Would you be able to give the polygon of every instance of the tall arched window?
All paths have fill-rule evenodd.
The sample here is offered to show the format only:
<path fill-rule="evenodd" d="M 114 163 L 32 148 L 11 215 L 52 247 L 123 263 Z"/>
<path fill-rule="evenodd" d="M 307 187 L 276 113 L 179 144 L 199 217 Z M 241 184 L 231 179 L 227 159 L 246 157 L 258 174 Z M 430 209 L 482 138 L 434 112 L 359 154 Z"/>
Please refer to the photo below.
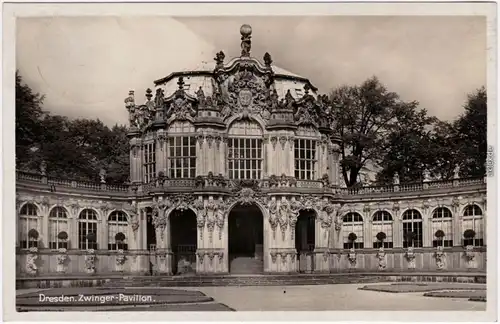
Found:
<path fill-rule="evenodd" d="M 90 209 L 85 209 L 79 214 L 78 229 L 78 243 L 79 249 L 85 250 L 88 249 L 98 249 L 97 238 L 98 234 L 97 230 L 97 214 L 94 210 Z M 93 233 L 93 236 L 88 234 Z M 89 240 L 90 236 L 93 238 Z"/>
<path fill-rule="evenodd" d="M 343 217 L 343 226 L 342 224 L 343 231 L 343 235 L 344 249 L 357 248 L 364 248 L 363 231 L 363 220 L 362 216 L 358 213 L 354 212 L 350 212 Z M 353 237 L 351 233 L 355 235 L 356 240 L 352 240 Z"/>
<path fill-rule="evenodd" d="M 113 211 L 108 218 L 108 250 L 127 250 L 128 248 L 127 238 L 128 232 L 128 223 L 127 218 L 124 212 L 120 211 Z M 123 236 L 120 234 L 117 241 L 117 234 L 122 232 Z"/>
<path fill-rule="evenodd" d="M 245 120 L 243 121 L 238 121 L 232 124 L 229 130 L 228 147 L 228 165 L 229 177 L 232 179 L 260 179 L 262 174 L 263 157 L 262 142 L 262 131 L 260 125 L 252 121 Z"/>
<path fill-rule="evenodd" d="M 194 178 L 196 175 L 196 131 L 194 126 L 188 121 L 176 121 L 169 126 L 169 132 L 167 158 L 167 163 L 169 171 L 169 178 Z"/>
<path fill-rule="evenodd" d="M 38 238 L 29 235 L 30 230 L 35 230 L 38 234 L 38 216 L 37 212 L 38 210 L 37 206 L 31 203 L 26 203 L 28 204 L 23 205 L 20 211 L 19 220 L 19 238 L 20 248 L 38 247 Z"/>
<path fill-rule="evenodd" d="M 311 127 L 299 127 L 296 134 L 298 138 L 294 140 L 294 156 L 295 178 L 302 180 L 317 180 L 316 170 L 317 158 L 316 154 L 317 148 L 317 130 Z"/>
<path fill-rule="evenodd" d="M 67 238 L 69 234 L 68 227 L 68 219 L 66 209 L 58 206 L 53 208 L 50 212 L 49 217 L 49 248 L 51 249 L 68 248 L 68 239 L 59 238 L 61 232 L 65 232 Z M 62 233 L 61 236 L 65 236 Z"/>
<path fill-rule="evenodd" d="M 452 247 L 453 245 L 452 217 L 451 211 L 447 208 L 443 207 L 438 207 L 440 208 L 435 209 L 432 216 L 432 223 L 433 243 L 433 247 L 443 246 L 444 247 Z"/>
<path fill-rule="evenodd" d="M 373 246 L 374 248 L 378 248 L 382 247 L 387 248 L 393 248 L 393 219 L 390 213 L 386 211 L 377 211 L 373 216 L 372 230 Z M 381 241 L 377 236 L 383 235 L 378 233 L 385 233 L 385 238 Z"/>
<path fill-rule="evenodd" d="M 407 248 L 411 246 L 416 247 L 423 247 L 423 239 L 422 218 L 421 214 L 415 209 L 411 209 L 406 211 L 405 211 L 402 217 L 403 219 L 403 247 Z M 409 233 L 413 233 L 413 236 L 410 236 Z"/>
<path fill-rule="evenodd" d="M 469 245 L 478 246 L 484 246 L 484 218 L 482 210 L 480 207 L 474 204 L 475 205 L 468 205 L 464 210 L 462 222 L 462 229 L 463 245 L 465 246 Z M 471 229 L 475 233 L 474 237 L 464 237 L 464 232 Z"/>
<path fill-rule="evenodd" d="M 149 143 L 145 143 L 143 146 L 143 157 L 144 177 L 144 181 L 145 183 L 149 183 L 155 179 L 156 175 L 156 144 L 155 142 L 151 142 Z"/>

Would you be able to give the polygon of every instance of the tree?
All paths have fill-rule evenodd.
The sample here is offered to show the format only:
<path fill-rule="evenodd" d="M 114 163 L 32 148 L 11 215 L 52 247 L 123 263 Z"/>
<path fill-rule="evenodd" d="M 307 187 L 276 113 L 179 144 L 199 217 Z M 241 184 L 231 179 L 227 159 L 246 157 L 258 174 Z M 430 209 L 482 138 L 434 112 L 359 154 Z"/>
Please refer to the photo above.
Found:
<path fill-rule="evenodd" d="M 396 93 L 388 91 L 375 76 L 363 82 L 360 86 L 342 86 L 332 91 L 331 98 L 335 122 L 333 126 L 335 131 L 341 138 L 341 161 L 342 175 L 345 181 L 346 185 L 350 187 L 356 185 L 360 170 L 369 162 L 378 164 L 391 144 L 390 137 L 399 122 L 418 107 L 418 102 L 403 102 Z"/>
<path fill-rule="evenodd" d="M 121 125 L 116 125 L 110 128 L 97 119 L 80 119 L 72 120 L 67 117 L 48 113 L 42 110 L 44 96 L 34 93 L 30 87 L 22 82 L 21 76 L 16 72 L 16 168 L 33 171 L 38 171 L 42 161 L 46 162 L 48 175 L 53 176 L 78 180 L 98 181 L 100 168 L 107 170 L 107 183 L 123 183 L 127 181 L 129 174 L 129 146 L 126 134 L 127 128 Z"/>
<path fill-rule="evenodd" d="M 39 137 L 43 132 L 40 124 L 40 120 L 44 115 L 42 108 L 44 96 L 34 92 L 32 90 L 28 85 L 24 83 L 21 76 L 17 70 L 16 73 L 16 78 L 15 95 L 16 99 L 15 114 L 15 127 L 16 131 L 15 135 L 16 147 L 16 164 L 23 165 L 30 162 L 32 157 L 33 151 L 37 149 L 37 146 Z"/>
<path fill-rule="evenodd" d="M 484 176 L 486 171 L 485 167 L 487 148 L 487 96 L 486 89 L 483 87 L 468 95 L 468 99 L 464 106 L 465 111 L 454 124 L 456 131 L 456 140 L 459 145 L 458 150 L 462 160 L 461 167 L 461 176 L 478 177 Z"/>
<path fill-rule="evenodd" d="M 400 181 L 407 182 L 417 181 L 421 179 L 423 171 L 431 165 L 434 161 L 432 152 L 436 151 L 433 137 L 431 129 L 438 121 L 435 117 L 428 116 L 425 109 L 418 110 L 416 106 L 405 108 L 396 118 L 396 122 L 388 136 L 387 142 L 387 150 L 381 153 L 382 157 L 379 165 L 381 168 L 377 175 L 377 182 L 385 184 L 392 184 L 394 174 L 398 173 Z"/>

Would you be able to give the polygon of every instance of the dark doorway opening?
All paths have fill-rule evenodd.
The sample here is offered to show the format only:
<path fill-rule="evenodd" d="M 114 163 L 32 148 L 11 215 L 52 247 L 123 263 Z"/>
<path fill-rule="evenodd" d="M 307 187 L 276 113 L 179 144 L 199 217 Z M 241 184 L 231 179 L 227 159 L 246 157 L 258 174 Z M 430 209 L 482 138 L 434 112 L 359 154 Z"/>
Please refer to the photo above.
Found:
<path fill-rule="evenodd" d="M 264 248 L 263 231 L 263 216 L 257 205 L 236 205 L 231 211 L 228 218 L 229 226 L 228 230 L 229 234 L 228 248 L 229 252 L 229 271 L 233 273 L 257 273 L 263 271 L 263 252 Z"/>
<path fill-rule="evenodd" d="M 196 271 L 197 230 L 196 214 L 191 210 L 174 210 L 170 216 L 170 225 L 171 247 L 173 254 L 173 261 L 172 270 L 174 275 L 179 274 L 192 273 Z"/>
<path fill-rule="evenodd" d="M 314 256 L 313 252 L 315 248 L 315 234 L 316 212 L 307 210 L 301 210 L 296 224 L 295 233 L 295 247 L 297 251 L 297 257 L 299 264 L 299 272 L 310 272 L 314 271 Z"/>
<path fill-rule="evenodd" d="M 147 226 L 146 231 L 146 249 L 150 251 L 155 251 L 156 249 L 156 233 L 154 225 L 152 219 L 152 208 L 148 207 L 145 211 L 146 211 L 146 222 Z"/>

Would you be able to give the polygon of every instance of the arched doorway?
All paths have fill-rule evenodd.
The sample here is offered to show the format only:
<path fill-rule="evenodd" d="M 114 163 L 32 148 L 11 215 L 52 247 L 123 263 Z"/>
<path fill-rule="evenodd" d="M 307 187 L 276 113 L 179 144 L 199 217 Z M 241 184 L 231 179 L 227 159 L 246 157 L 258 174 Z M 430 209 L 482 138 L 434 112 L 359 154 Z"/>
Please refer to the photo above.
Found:
<path fill-rule="evenodd" d="M 170 225 L 171 247 L 173 253 L 172 266 L 172 270 L 173 274 L 182 274 L 196 272 L 196 260 L 197 238 L 197 226 L 196 215 L 192 210 L 188 209 L 189 210 L 174 210 L 170 215 Z"/>
<path fill-rule="evenodd" d="M 229 238 L 228 243 L 229 259 L 229 272 L 234 273 L 262 273 L 264 268 L 263 261 L 264 242 L 263 231 L 263 216 L 259 207 L 254 204 L 252 205 L 237 205 L 233 207 L 228 217 L 228 226 Z"/>
<path fill-rule="evenodd" d="M 295 247 L 297 251 L 297 256 L 299 264 L 299 272 L 304 272 L 309 273 L 314 271 L 314 254 L 313 254 L 315 247 L 315 234 L 316 213 L 311 210 L 301 210 L 298 217 L 295 230 Z"/>

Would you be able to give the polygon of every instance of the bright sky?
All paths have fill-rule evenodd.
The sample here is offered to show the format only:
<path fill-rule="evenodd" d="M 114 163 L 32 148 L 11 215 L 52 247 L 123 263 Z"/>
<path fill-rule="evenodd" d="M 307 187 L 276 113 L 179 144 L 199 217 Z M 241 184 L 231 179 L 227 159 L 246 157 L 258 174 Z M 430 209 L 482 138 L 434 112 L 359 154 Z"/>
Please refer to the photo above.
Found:
<path fill-rule="evenodd" d="M 144 95 L 146 87 L 153 87 L 153 81 L 176 71 L 194 69 L 204 61 L 212 63 L 216 52 L 223 50 L 226 54 L 226 60 L 240 54 L 240 27 L 244 22 L 252 25 L 252 55 L 260 59 L 266 51 L 270 53 L 276 65 L 307 78 L 324 93 L 342 84 L 358 84 L 375 74 L 390 90 L 399 93 L 404 100 L 416 100 L 432 114 L 444 119 L 453 119 L 461 113 L 467 94 L 486 84 L 486 19 L 479 17 L 430 17 L 335 16 L 325 17 L 269 17 L 210 17 L 182 18 L 154 17 L 34 18 L 17 19 L 17 67 L 26 82 L 35 90 L 46 95 L 45 110 L 73 117 L 98 118 L 110 125 L 127 122 L 127 114 L 123 101 L 130 89 L 136 90 L 136 98 Z"/>

